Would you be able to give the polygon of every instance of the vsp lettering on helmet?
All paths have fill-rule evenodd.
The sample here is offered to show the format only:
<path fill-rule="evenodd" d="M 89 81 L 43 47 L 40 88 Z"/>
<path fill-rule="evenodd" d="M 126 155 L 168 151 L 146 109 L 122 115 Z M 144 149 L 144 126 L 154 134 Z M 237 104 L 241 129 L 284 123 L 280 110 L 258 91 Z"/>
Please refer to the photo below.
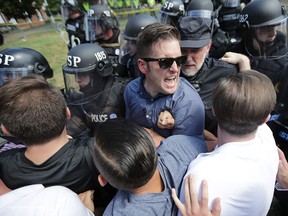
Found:
<path fill-rule="evenodd" d="M 53 78 L 53 71 L 50 67 L 48 62 L 44 56 L 40 53 L 35 50 L 28 48 L 24 48 L 14 47 L 10 48 L 4 49 L 0 51 L 0 86 L 6 82 L 13 79 L 20 77 L 26 76 L 30 73 L 33 73 L 41 75 L 45 78 Z"/>
<path fill-rule="evenodd" d="M 81 62 L 81 57 L 77 56 L 74 56 L 68 55 L 67 60 L 67 65 L 71 67 L 75 67 L 77 68 L 79 63 Z M 94 55 L 97 61 L 105 60 L 107 57 L 106 53 L 103 51 L 101 51 L 94 54 Z"/>
<path fill-rule="evenodd" d="M 81 62 L 81 58 L 77 56 L 68 56 L 67 59 L 67 65 L 70 66 L 74 67 L 78 67 L 77 64 Z"/>
<path fill-rule="evenodd" d="M 169 2 L 165 2 L 163 6 L 163 8 L 166 8 L 164 9 L 171 10 L 169 9 L 173 8 L 174 4 L 173 6 L 173 3 Z M 184 10 L 184 6 L 183 4 L 183 8 Z"/>
<path fill-rule="evenodd" d="M 9 62 L 11 62 L 15 60 L 15 57 L 11 55 L 6 55 L 0 54 L 0 66 L 2 64 L 8 66 L 9 64 Z"/>

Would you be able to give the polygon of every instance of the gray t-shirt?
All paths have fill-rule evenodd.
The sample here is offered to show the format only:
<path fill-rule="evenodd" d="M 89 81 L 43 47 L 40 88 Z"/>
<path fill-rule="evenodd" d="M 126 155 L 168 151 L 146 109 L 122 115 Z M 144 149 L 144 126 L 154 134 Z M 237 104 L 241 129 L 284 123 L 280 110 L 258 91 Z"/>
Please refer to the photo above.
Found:
<path fill-rule="evenodd" d="M 153 193 L 137 195 L 123 190 L 119 190 L 104 212 L 103 216 L 114 216 L 123 215 L 127 216 L 131 215 L 150 216 L 156 215 L 161 216 L 177 215 L 178 210 L 176 205 L 175 205 L 171 196 L 171 188 L 175 188 L 178 194 L 182 184 L 182 180 L 186 172 L 188 166 L 191 161 L 196 158 L 199 153 L 206 152 L 207 149 L 202 136 L 196 136 L 194 137 L 182 135 L 173 135 L 162 141 L 161 145 L 158 148 L 158 167 L 165 189 L 160 193 Z"/>

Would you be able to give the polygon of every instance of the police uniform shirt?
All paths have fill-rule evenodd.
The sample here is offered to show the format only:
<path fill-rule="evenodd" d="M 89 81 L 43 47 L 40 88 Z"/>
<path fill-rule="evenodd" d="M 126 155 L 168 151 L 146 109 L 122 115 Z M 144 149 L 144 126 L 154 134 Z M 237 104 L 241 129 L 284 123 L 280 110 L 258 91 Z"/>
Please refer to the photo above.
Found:
<path fill-rule="evenodd" d="M 186 76 L 182 73 L 180 75 L 190 82 L 195 88 L 198 92 L 204 104 L 205 108 L 205 129 L 206 129 L 215 135 L 217 135 L 217 123 L 215 118 L 212 112 L 212 91 L 217 86 L 218 80 L 231 74 L 237 73 L 239 70 L 236 65 L 230 64 L 224 61 L 212 58 L 206 58 L 201 68 L 195 75 L 190 77 Z"/>

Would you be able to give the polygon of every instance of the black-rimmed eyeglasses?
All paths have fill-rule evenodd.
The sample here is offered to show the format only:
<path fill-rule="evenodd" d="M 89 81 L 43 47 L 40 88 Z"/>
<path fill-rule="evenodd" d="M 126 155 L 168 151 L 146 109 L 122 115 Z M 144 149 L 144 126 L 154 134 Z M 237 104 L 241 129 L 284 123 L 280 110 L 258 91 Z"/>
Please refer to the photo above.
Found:
<path fill-rule="evenodd" d="M 177 66 L 181 66 L 185 64 L 187 60 L 187 56 L 184 55 L 176 58 L 157 58 L 159 59 L 155 58 L 142 58 L 144 61 L 149 62 L 154 61 L 158 61 L 159 65 L 160 68 L 162 69 L 166 69 L 171 67 L 174 61 L 176 62 Z"/>

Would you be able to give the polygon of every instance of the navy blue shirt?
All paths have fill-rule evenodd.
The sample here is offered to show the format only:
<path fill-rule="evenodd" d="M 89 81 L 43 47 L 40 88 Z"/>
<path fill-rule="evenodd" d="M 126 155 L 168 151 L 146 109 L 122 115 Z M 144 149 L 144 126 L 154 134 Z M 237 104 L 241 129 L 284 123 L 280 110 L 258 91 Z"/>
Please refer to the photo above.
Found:
<path fill-rule="evenodd" d="M 199 95 L 193 86 L 183 78 L 180 77 L 177 89 L 174 94 L 166 95 L 161 94 L 156 97 L 151 97 L 144 88 L 144 78 L 138 78 L 133 80 L 126 86 L 124 94 L 126 114 L 126 117 L 144 127 L 154 130 L 163 137 L 167 137 L 171 135 L 181 134 L 190 136 L 203 134 L 205 116 L 203 103 Z M 175 122 L 173 129 L 158 129 L 157 122 L 160 111 L 168 110 L 173 115 Z"/>

